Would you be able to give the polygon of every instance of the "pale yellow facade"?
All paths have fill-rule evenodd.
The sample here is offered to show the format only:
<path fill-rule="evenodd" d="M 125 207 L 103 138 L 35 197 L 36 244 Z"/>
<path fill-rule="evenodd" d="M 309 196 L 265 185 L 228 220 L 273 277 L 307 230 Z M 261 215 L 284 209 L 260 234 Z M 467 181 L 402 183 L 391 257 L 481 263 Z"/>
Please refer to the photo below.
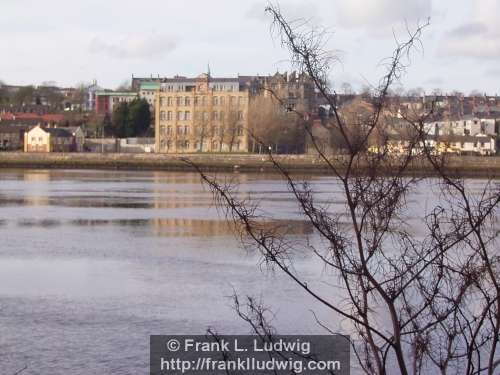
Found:
<path fill-rule="evenodd" d="M 51 135 L 40 127 L 41 126 L 37 126 L 32 129 L 24 134 L 24 152 L 52 152 L 51 145 Z"/>
<path fill-rule="evenodd" d="M 24 134 L 24 152 L 43 152 L 47 153 L 52 152 L 64 152 L 83 151 L 84 134 L 80 128 L 73 129 L 67 128 L 43 128 L 38 125 Z"/>
<path fill-rule="evenodd" d="M 248 124 L 249 92 L 220 85 L 210 84 L 210 79 L 208 75 L 203 75 L 187 86 L 180 85 L 173 87 L 165 85 L 155 94 L 155 145 L 157 153 L 231 152 L 248 152 Z"/>

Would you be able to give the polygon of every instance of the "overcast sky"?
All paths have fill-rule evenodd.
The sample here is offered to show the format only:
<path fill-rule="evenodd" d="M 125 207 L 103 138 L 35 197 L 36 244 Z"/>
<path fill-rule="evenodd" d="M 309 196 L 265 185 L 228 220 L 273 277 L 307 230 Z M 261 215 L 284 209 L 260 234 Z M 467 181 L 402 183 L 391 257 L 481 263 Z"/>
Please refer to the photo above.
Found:
<path fill-rule="evenodd" d="M 266 2 L 259 0 L 84 0 L 77 1 L 56 0 L 1 0 L 0 23 L 0 80 L 12 84 L 39 84 L 46 80 L 67 86 L 96 79 L 101 86 L 114 88 L 133 74 L 137 76 L 161 75 L 171 76 L 176 74 L 192 76 L 206 71 L 209 62 L 213 76 L 235 76 L 239 74 L 268 74 L 289 69 L 287 54 L 270 35 L 270 19 L 264 12 Z M 405 20 L 411 28 L 430 17 L 432 23 L 425 31 L 422 39 L 424 51 L 414 53 L 411 67 L 402 82 L 406 88 L 423 87 L 427 89 L 441 88 L 445 91 L 458 90 L 467 93 L 474 89 L 494 94 L 500 92 L 500 0 L 281 0 L 279 4 L 284 14 L 291 19 L 305 17 L 315 24 L 326 27 L 331 34 L 327 48 L 338 51 L 343 62 L 332 69 L 332 81 L 338 88 L 344 80 L 358 87 L 366 83 L 375 84 L 382 73 L 381 60 L 391 54 L 395 44 L 393 33 L 403 40 Z"/>

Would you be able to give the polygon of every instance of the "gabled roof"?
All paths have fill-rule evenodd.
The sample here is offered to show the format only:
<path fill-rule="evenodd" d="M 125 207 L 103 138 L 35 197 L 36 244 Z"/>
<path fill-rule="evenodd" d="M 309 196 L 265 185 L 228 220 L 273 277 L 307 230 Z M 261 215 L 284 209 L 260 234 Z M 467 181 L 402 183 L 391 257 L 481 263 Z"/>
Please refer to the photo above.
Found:
<path fill-rule="evenodd" d="M 68 129 L 60 128 L 42 128 L 43 130 L 47 132 L 53 136 L 60 138 L 69 138 L 73 136 L 73 134 Z"/>
<path fill-rule="evenodd" d="M 73 136 L 72 132 L 67 129 L 63 128 L 51 127 L 44 127 L 37 125 L 39 126 L 33 127 L 30 131 L 30 132 L 36 129 L 40 129 L 45 132 L 48 133 L 53 136 L 59 138 L 69 138 L 73 137 Z"/>

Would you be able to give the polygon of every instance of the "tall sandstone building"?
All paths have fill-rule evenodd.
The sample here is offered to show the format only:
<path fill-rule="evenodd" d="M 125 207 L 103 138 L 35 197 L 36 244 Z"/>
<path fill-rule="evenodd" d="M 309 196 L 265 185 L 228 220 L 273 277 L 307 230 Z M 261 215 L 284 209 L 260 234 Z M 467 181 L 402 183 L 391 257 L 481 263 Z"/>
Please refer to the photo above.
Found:
<path fill-rule="evenodd" d="M 156 151 L 162 153 L 217 152 L 248 152 L 248 135 L 245 130 L 248 126 L 249 91 L 241 87 L 238 78 L 212 78 L 207 74 L 203 74 L 196 78 L 177 77 L 164 79 L 156 96 L 155 117 Z"/>
<path fill-rule="evenodd" d="M 248 152 L 250 144 L 248 130 L 252 125 L 249 119 L 252 99 L 261 96 L 271 98 L 271 91 L 282 98 L 287 110 L 313 111 L 315 107 L 314 84 L 303 74 L 277 73 L 271 76 L 240 76 L 232 78 L 215 78 L 207 74 L 202 74 L 196 78 L 191 78 L 176 76 L 172 78 L 133 78 L 133 85 L 138 87 L 145 82 L 153 82 L 160 85 L 155 97 L 155 134 L 156 152 L 161 153 L 227 152 Z"/>

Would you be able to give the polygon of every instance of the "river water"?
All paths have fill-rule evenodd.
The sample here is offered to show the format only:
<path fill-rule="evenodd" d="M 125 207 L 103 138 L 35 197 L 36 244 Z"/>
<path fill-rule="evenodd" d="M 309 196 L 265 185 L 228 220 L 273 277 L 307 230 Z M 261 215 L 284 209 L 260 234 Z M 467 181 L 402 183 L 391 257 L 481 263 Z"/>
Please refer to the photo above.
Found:
<path fill-rule="evenodd" d="M 322 321 L 334 329 L 342 330 L 345 323 L 332 316 L 279 272 L 272 272 L 263 267 L 257 254 L 242 249 L 228 226 L 212 204 L 212 197 L 195 173 L 50 170 L 2 170 L 0 178 L 0 374 L 11 374 L 27 366 L 22 375 L 87 374 L 147 374 L 149 370 L 149 334 L 203 334 L 211 326 L 222 334 L 248 334 L 251 330 L 234 312 L 230 297 L 235 291 L 239 296 L 251 295 L 260 299 L 273 310 L 275 317 L 272 323 L 282 334 L 314 334 L 326 332 L 315 322 L 312 312 Z M 297 239 L 303 239 L 313 231 L 297 214 L 297 205 L 278 176 L 268 175 L 237 174 L 220 178 L 232 178 L 241 185 L 240 196 L 258 201 L 266 211 L 285 224 Z M 297 270 L 311 287 L 328 292 L 332 300 L 340 299 L 340 293 L 332 296 L 331 277 L 313 256 L 299 253 L 295 262 Z M 330 179 L 314 177 L 314 187 L 334 206 L 343 204 L 335 195 L 327 196 L 336 186 Z M 423 189 L 412 196 L 411 219 L 422 215 L 432 189 Z"/>
<path fill-rule="evenodd" d="M 284 276 L 262 269 L 258 255 L 242 249 L 212 203 L 212 197 L 195 173 L 37 170 L 2 170 L 0 177 L 0 373 L 11 374 L 26 366 L 22 374 L 147 374 L 149 367 L 149 334 L 204 334 L 209 326 L 223 334 L 250 334 L 250 328 L 235 315 L 230 297 L 234 293 L 255 296 L 271 307 L 277 318 L 272 322 L 281 333 L 324 333 L 313 320 L 311 308 L 324 320 L 330 317 Z M 296 206 L 277 176 L 247 175 L 232 175 L 242 186 L 242 193 L 260 200 L 264 207 L 286 222 L 299 237 L 312 231 L 305 223 L 296 219 Z M 317 262 L 310 256 L 298 257 L 297 266 L 305 277 L 322 289 L 325 276 Z"/>

